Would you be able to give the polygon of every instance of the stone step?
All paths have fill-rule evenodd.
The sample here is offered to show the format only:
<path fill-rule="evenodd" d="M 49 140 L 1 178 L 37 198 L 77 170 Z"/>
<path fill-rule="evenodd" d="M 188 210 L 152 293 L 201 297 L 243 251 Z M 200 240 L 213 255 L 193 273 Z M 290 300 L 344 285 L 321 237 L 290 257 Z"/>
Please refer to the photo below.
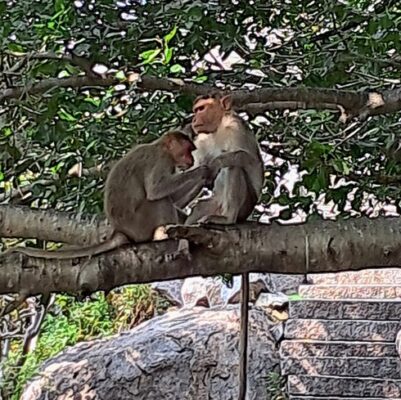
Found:
<path fill-rule="evenodd" d="M 399 321 L 401 317 L 401 300 L 374 300 L 358 299 L 352 300 L 305 300 L 291 301 L 289 304 L 289 318 L 294 319 L 298 318 L 305 319 L 353 319 Z"/>
<path fill-rule="evenodd" d="M 350 283 L 357 284 L 364 284 L 377 285 L 386 284 L 401 285 L 401 268 L 382 268 L 380 269 L 368 269 L 357 271 L 351 271 L 332 273 L 308 274 L 307 277 L 307 282 L 312 284 L 323 285 L 329 285 L 333 284 L 340 285 L 346 285 Z"/>
<path fill-rule="evenodd" d="M 388 284 L 390 285 L 313 285 L 301 285 L 299 288 L 299 295 L 304 299 L 401 299 L 401 286 L 396 286 Z"/>
<path fill-rule="evenodd" d="M 306 319 L 290 319 L 285 323 L 284 336 L 285 339 L 304 339 L 334 341 L 351 340 L 361 341 L 388 342 L 393 343 L 399 330 L 401 329 L 401 321 L 387 321 L 351 320 L 328 320 Z"/>
<path fill-rule="evenodd" d="M 314 396 L 315 395 L 325 397 L 332 400 L 332 396 L 345 397 L 359 397 L 363 398 L 370 397 L 383 397 L 389 399 L 401 398 L 401 380 L 389 379 L 358 378 L 354 378 L 319 376 L 313 377 L 302 375 L 296 376 L 291 374 L 288 378 L 288 389 L 290 394 Z"/>
<path fill-rule="evenodd" d="M 285 340 L 280 343 L 280 357 L 297 357 L 301 358 L 308 357 L 388 357 L 399 357 L 394 343 L 378 342 L 369 342 L 355 341 L 351 342 L 345 341 L 323 341 L 301 340 L 293 339 L 295 340 Z"/>
<path fill-rule="evenodd" d="M 345 358 L 333 357 L 310 357 L 302 358 L 289 357 L 280 359 L 282 375 L 334 376 L 343 377 L 357 377 L 397 379 L 401 379 L 401 360 L 397 357 L 388 358 L 374 357 L 365 358 L 361 357 L 349 357 Z"/>
<path fill-rule="evenodd" d="M 290 395 L 288 399 L 289 400 L 389 400 L 389 398 L 387 397 L 373 397 L 375 398 L 369 397 L 370 398 L 364 397 L 333 397 L 327 398 L 329 397 L 311 396 L 306 396 Z M 397 397 L 398 398 L 391 398 L 391 400 L 401 400 L 401 398 Z"/>

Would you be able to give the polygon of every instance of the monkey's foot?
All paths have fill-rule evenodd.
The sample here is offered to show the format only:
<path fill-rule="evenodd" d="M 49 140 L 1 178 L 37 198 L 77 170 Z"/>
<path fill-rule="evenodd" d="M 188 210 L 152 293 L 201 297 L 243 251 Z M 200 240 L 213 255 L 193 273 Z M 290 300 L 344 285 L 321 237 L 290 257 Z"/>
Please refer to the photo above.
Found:
<path fill-rule="evenodd" d="M 208 215 L 201 217 L 197 222 L 201 225 L 230 225 L 234 223 L 230 222 L 228 218 L 224 216 L 214 215 Z"/>
<path fill-rule="evenodd" d="M 188 249 L 178 250 L 172 253 L 167 254 L 163 256 L 160 257 L 162 257 L 164 262 L 171 262 L 180 259 L 186 259 L 187 261 L 191 261 L 192 259 L 192 257 Z"/>
<path fill-rule="evenodd" d="M 162 257 L 164 262 L 170 262 L 174 261 L 178 259 L 186 259 L 187 261 L 191 261 L 192 257 L 189 250 L 189 244 L 188 240 L 184 239 L 181 239 L 178 244 L 178 248 L 175 252 L 163 255 Z"/>

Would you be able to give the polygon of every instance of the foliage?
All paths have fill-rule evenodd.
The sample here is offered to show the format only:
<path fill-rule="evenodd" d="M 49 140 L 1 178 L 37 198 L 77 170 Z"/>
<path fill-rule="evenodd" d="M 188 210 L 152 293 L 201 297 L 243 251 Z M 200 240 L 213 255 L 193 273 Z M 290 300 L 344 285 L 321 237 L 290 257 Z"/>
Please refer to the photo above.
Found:
<path fill-rule="evenodd" d="M 27 380 L 31 378 L 37 371 L 38 366 L 44 361 L 52 357 L 61 351 L 67 346 L 71 346 L 82 341 L 106 337 L 131 328 L 146 319 L 161 311 L 156 297 L 150 290 L 149 285 L 131 285 L 111 292 L 106 296 L 100 292 L 82 301 L 77 300 L 71 296 L 57 295 L 55 303 L 47 314 L 44 321 L 36 348 L 29 354 L 22 368 L 15 367 L 16 363 L 21 354 L 21 340 L 13 340 L 11 352 L 4 369 L 5 378 L 2 390 L 10 398 L 17 400 Z"/>
<path fill-rule="evenodd" d="M 285 391 L 286 381 L 286 379 L 276 372 L 272 372 L 268 375 L 267 380 L 267 390 L 269 397 L 273 400 L 286 400 L 287 398 Z"/>
<path fill-rule="evenodd" d="M 118 77 L 121 70 L 135 70 L 144 74 L 191 79 L 196 82 L 216 83 L 236 88 L 247 85 L 272 86 L 303 85 L 313 87 L 346 88 L 350 90 L 390 88 L 399 83 L 400 13 L 397 1 L 378 3 L 363 0 L 343 2 L 228 1 L 218 2 L 189 1 L 71 2 L 60 0 L 54 2 L 21 0 L 0 3 L 0 45 L 2 49 L 0 89 L 10 86 L 26 85 L 48 78 L 82 75 L 82 69 L 70 62 L 51 59 L 36 59 L 35 54 L 46 52 L 62 53 L 66 46 L 94 62 L 114 68 Z M 80 162 L 87 168 L 118 157 L 135 142 L 149 141 L 170 127 L 178 125 L 189 110 L 192 98 L 187 95 L 174 96 L 164 92 L 144 93 L 124 85 L 106 88 L 88 87 L 83 90 L 55 89 L 44 95 L 30 95 L 9 102 L 0 115 L 0 138 L 1 154 L 0 185 L 6 188 L 37 182 L 28 197 L 18 202 L 25 204 L 96 213 L 101 211 L 101 191 L 103 180 L 96 176 L 69 176 L 69 168 Z M 377 117 L 343 127 L 334 113 L 307 110 L 295 112 L 270 112 L 253 121 L 258 138 L 268 144 L 267 150 L 284 160 L 283 164 L 268 167 L 272 177 L 283 178 L 290 165 L 296 165 L 305 173 L 292 194 L 272 181 L 267 183 L 264 202 L 272 204 L 271 196 L 276 188 L 274 201 L 284 207 L 280 217 L 289 218 L 301 210 L 307 214 L 317 214 L 316 200 L 320 195 L 344 216 L 359 212 L 371 214 L 374 203 L 362 210 L 361 205 L 367 194 L 374 194 L 376 199 L 391 202 L 398 207 L 399 185 L 377 183 L 377 175 L 399 177 L 401 170 L 398 158 L 398 116 Z M 240 62 L 233 63 L 230 56 L 234 50 Z M 349 185 L 333 186 L 342 177 Z M 216 45 L 220 51 L 204 57 Z"/>

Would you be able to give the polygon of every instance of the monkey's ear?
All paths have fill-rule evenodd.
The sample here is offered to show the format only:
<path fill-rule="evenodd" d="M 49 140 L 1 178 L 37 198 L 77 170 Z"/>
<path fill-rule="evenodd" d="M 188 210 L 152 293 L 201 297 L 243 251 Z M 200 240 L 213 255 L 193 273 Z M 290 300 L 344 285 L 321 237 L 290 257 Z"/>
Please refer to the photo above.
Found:
<path fill-rule="evenodd" d="M 232 106 L 232 97 L 231 95 L 227 95 L 221 98 L 221 104 L 224 110 L 227 111 L 231 110 Z"/>

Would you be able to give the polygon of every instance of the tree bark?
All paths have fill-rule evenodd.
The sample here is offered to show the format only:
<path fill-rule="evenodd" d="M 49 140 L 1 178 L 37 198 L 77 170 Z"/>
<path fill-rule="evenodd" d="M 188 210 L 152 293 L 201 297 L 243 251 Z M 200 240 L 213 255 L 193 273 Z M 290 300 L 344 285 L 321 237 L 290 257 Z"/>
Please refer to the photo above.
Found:
<path fill-rule="evenodd" d="M 371 267 L 392 267 L 401 265 L 401 226 L 398 218 L 382 218 L 374 220 L 364 218 L 344 220 L 334 221 L 317 220 L 300 225 L 282 226 L 276 223 L 269 225 L 250 223 L 228 227 L 214 226 L 209 227 L 181 226 L 168 229 L 169 236 L 174 239 L 187 238 L 193 245 L 191 249 L 192 260 L 180 259 L 170 262 L 164 261 L 164 255 L 175 250 L 177 245 L 177 241 L 166 241 L 124 246 L 116 250 L 90 259 L 52 260 L 35 259 L 19 254 L 11 254 L 0 257 L 0 294 L 20 292 L 26 295 L 53 292 L 81 293 L 108 290 L 124 284 L 149 282 L 196 276 L 211 276 L 223 272 L 237 274 L 247 272 L 295 273 L 300 274 L 316 272 L 332 272 L 348 270 L 358 270 Z M 89 228 L 81 224 L 73 225 L 75 234 L 82 237 L 84 231 Z M 29 233 L 29 226 L 26 226 L 24 232 Z M 67 228 L 64 235 L 70 236 Z"/>
<path fill-rule="evenodd" d="M 273 88 L 269 87 L 250 90 L 241 89 L 232 91 L 234 107 L 240 110 L 246 110 L 249 104 L 251 110 L 261 112 L 276 109 L 336 109 L 341 110 L 343 122 L 354 116 L 365 118 L 370 115 L 375 115 L 393 113 L 401 110 L 401 89 L 358 91 L 353 91 L 319 88 Z M 91 76 L 87 75 L 64 78 L 50 78 L 21 87 L 8 88 L 0 91 L 0 104 L 10 99 L 20 98 L 25 94 L 35 95 L 43 93 L 54 88 L 70 87 L 78 89 L 83 87 L 98 86 L 105 87 L 125 83 L 113 76 Z M 204 95 L 216 88 L 208 85 L 199 85 L 179 79 L 160 78 L 153 76 L 141 75 L 133 73 L 135 85 L 141 90 L 146 91 L 162 90 L 172 92 L 179 92 L 194 95 Z"/>
<path fill-rule="evenodd" d="M 72 244 L 85 245 L 102 242 L 112 233 L 111 228 L 105 219 L 94 216 L 87 216 L 57 211 L 50 209 L 46 210 L 40 209 L 35 210 L 28 207 L 22 206 L 0 205 L 0 237 L 5 238 L 32 238 L 56 242 L 62 242 Z"/>

